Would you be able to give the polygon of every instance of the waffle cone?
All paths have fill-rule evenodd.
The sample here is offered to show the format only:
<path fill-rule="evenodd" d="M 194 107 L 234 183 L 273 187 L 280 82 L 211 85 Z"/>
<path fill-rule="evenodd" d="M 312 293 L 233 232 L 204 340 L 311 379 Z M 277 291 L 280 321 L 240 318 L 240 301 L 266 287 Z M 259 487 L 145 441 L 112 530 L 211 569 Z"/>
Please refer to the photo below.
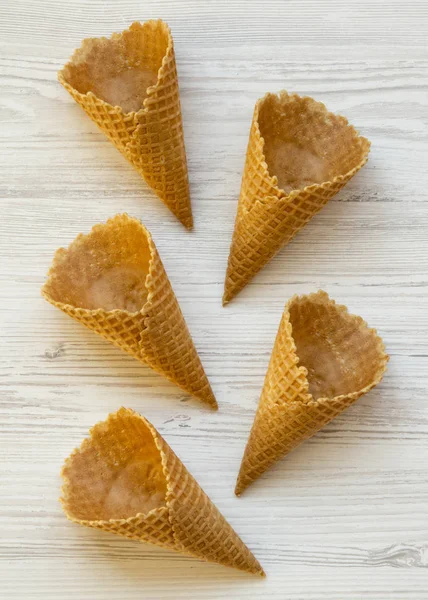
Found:
<path fill-rule="evenodd" d="M 59 81 L 122 154 L 127 158 L 158 196 L 187 228 L 192 228 L 192 217 L 178 83 L 172 35 L 168 26 L 160 20 L 141 24 L 136 22 L 120 34 L 114 34 L 109 38 L 87 38 L 58 75 Z"/>
<path fill-rule="evenodd" d="M 256 103 L 251 129 L 226 276 L 223 304 L 229 302 L 280 249 L 291 241 L 294 237 L 309 221 L 357 172 L 367 161 L 370 144 L 368 140 L 358 134 L 345 118 L 328 112 L 325 106 L 308 97 L 302 98 L 283 91 L 278 95 L 268 94 Z"/>
<path fill-rule="evenodd" d="M 338 305 L 323 291 L 307 296 L 293 297 L 285 308 L 270 360 L 258 408 L 242 461 L 235 491 L 237 496 L 273 464 L 319 430 L 382 380 L 388 359 L 383 343 L 374 329 L 370 329 L 360 317 L 349 314 L 346 307 Z"/>
<path fill-rule="evenodd" d="M 150 234 L 139 221 L 124 214 L 112 218 L 105 224 L 96 225 L 88 235 L 79 235 L 68 249 L 61 248 L 57 251 L 42 292 L 46 300 L 70 316 L 167 378 L 189 393 L 217 409 L 217 404 L 174 293 Z"/>
<path fill-rule="evenodd" d="M 105 422 L 98 423 L 91 429 L 89 438 L 66 460 L 62 473 L 64 481 L 61 500 L 65 514 L 71 520 L 80 524 L 100 529 L 143 542 L 147 542 L 202 559 L 263 576 L 264 572 L 258 562 L 157 431 L 146 419 L 129 409 L 122 408 L 117 412 L 110 415 Z"/>

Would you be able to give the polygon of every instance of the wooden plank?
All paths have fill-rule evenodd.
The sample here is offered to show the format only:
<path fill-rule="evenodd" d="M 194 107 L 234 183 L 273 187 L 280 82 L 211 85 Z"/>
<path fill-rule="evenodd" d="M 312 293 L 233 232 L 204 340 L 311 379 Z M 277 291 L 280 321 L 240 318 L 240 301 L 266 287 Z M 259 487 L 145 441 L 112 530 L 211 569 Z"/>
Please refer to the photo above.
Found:
<path fill-rule="evenodd" d="M 86 0 L 20 0 L 0 6 L 0 79 L 1 83 L 0 188 L 2 215 L 0 222 L 0 416 L 1 491 L 0 496 L 0 571 L 3 591 L 10 599 L 176 599 L 263 598 L 325 600 L 424 600 L 428 586 L 427 479 L 428 439 L 428 343 L 427 206 L 428 114 L 426 35 L 428 8 L 426 2 L 343 0 L 269 2 L 166 0 L 90 2 Z M 89 427 L 123 404 L 149 417 L 263 564 L 268 576 L 266 581 L 67 523 L 58 503 L 61 462 L 86 434 Z M 369 163 L 287 248 L 277 256 L 227 308 L 221 308 L 223 282 L 254 101 L 266 92 L 283 88 L 313 96 L 344 115 L 373 142 Z M 142 219 L 153 235 L 221 407 L 214 414 L 157 375 L 43 302 L 39 292 L 55 249 L 117 212 L 127 212 Z M 284 303 L 292 294 L 323 288 L 378 329 L 392 358 L 384 382 L 255 483 L 240 500 L 233 496 L 233 489 Z M 84 36 L 107 34 L 125 27 L 133 20 L 159 16 L 171 23 L 175 39 L 196 230 L 188 234 L 57 83 L 55 74 Z"/>

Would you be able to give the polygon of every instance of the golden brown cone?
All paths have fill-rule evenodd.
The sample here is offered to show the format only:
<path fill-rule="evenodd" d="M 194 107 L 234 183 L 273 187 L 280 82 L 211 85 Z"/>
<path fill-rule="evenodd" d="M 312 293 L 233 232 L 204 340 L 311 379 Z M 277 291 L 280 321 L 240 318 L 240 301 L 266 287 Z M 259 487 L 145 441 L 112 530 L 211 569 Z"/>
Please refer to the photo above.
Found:
<path fill-rule="evenodd" d="M 346 307 L 338 305 L 323 291 L 306 296 L 294 296 L 288 303 L 283 314 L 269 364 L 258 408 L 242 461 L 235 491 L 238 496 L 255 480 L 274 463 L 318 431 L 364 394 L 380 382 L 386 369 L 388 358 L 382 341 L 374 329 L 370 329 L 360 317 L 349 314 Z"/>
<path fill-rule="evenodd" d="M 223 304 L 228 303 L 281 248 L 290 242 L 305 225 L 355 174 L 367 161 L 370 145 L 369 141 L 358 134 L 345 118 L 328 112 L 324 105 L 307 97 L 302 98 L 283 91 L 278 95 L 268 94 L 256 103 L 250 134 L 225 282 Z"/>
<path fill-rule="evenodd" d="M 95 225 L 88 235 L 79 235 L 67 249 L 62 248 L 57 251 L 42 292 L 46 300 L 70 316 L 167 378 L 186 391 L 215 408 L 217 404 L 174 293 L 150 234 L 140 222 L 125 214 L 116 216 L 103 224 Z"/>
<path fill-rule="evenodd" d="M 158 196 L 189 230 L 193 226 L 189 189 L 186 157 L 176 65 L 172 35 L 168 26 L 160 20 L 151 20 L 143 24 L 136 22 L 120 34 L 114 34 L 109 38 L 87 38 L 58 75 L 59 81 L 122 154 L 129 160 Z"/>
<path fill-rule="evenodd" d="M 153 426 L 143 417 L 129 409 L 121 408 L 118 412 L 109 415 L 106 421 L 97 424 L 90 431 L 90 437 L 66 460 L 62 473 L 64 481 L 61 500 L 65 514 L 69 519 L 82 525 L 94 527 L 140 541 L 154 544 L 208 561 L 264 576 L 263 569 L 255 558 Z"/>

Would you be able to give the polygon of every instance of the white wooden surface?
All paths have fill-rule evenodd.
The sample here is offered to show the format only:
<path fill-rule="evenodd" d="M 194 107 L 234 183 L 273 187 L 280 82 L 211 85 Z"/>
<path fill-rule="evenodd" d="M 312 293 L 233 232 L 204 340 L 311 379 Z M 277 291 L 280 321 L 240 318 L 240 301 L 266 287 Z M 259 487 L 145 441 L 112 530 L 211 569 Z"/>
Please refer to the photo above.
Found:
<path fill-rule="evenodd" d="M 95 600 L 261 598 L 296 600 L 428 599 L 428 399 L 428 235 L 428 62 L 426 38 L 428 6 L 424 0 L 332 0 L 251 2 L 242 0 L 107 0 L 16 0 L 0 3 L 1 106 L 0 153 L 1 217 L 0 221 L 1 417 L 0 517 L 1 595 L 6 599 L 46 599 Z M 137 409 L 153 422 L 264 565 L 266 581 L 67 523 L 58 504 L 61 463 L 93 424 L 122 405 Z M 221 308 L 222 287 L 253 106 L 258 96 L 284 88 L 313 96 L 349 118 L 373 143 L 368 165 L 226 309 Z M 219 413 L 212 413 L 155 374 L 42 301 L 39 290 L 55 249 L 121 210 L 141 218 L 153 234 L 220 404 Z M 269 472 L 237 500 L 232 491 L 284 303 L 293 293 L 313 291 L 321 287 L 377 327 L 392 358 L 384 383 Z M 56 73 L 83 37 L 109 34 L 135 21 L 161 16 L 171 25 L 176 44 L 195 223 L 193 234 L 185 231 L 56 81 Z"/>

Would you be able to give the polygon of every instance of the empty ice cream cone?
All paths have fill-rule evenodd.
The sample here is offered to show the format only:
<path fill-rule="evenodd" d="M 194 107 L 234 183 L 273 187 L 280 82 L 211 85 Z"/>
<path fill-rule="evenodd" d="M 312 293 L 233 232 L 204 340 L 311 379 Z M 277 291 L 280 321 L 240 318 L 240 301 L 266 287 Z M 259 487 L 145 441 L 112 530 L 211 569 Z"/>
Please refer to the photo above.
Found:
<path fill-rule="evenodd" d="M 349 314 L 346 307 L 338 305 L 322 290 L 315 294 L 292 298 L 286 306 L 273 349 L 256 415 L 241 465 L 235 492 L 237 496 L 274 463 L 318 431 L 364 394 L 380 382 L 385 372 L 388 359 L 382 341 L 374 329 L 370 329 L 360 317 Z"/>
<path fill-rule="evenodd" d="M 278 95 L 268 94 L 256 103 L 252 124 L 226 276 L 223 303 L 229 302 L 275 254 L 295 236 L 306 224 L 355 174 L 367 161 L 370 144 L 368 140 L 360 136 L 345 118 L 328 112 L 324 105 L 307 97 L 302 98 L 283 91 Z"/>
<path fill-rule="evenodd" d="M 186 227 L 192 228 L 192 218 L 179 92 L 173 41 L 169 27 L 160 20 L 153 20 L 142 24 L 136 22 L 120 34 L 114 34 L 109 38 L 87 38 L 58 75 L 60 82 L 116 147 L 133 165 L 159 197 Z"/>
<path fill-rule="evenodd" d="M 202 559 L 263 576 L 262 567 L 153 426 L 143 417 L 129 409 L 121 408 L 118 412 L 110 415 L 105 422 L 98 423 L 90 431 L 90 437 L 84 440 L 80 448 L 76 449 L 66 461 L 62 473 L 64 481 L 61 500 L 65 514 L 71 520 L 80 524 L 118 534 L 138 541 L 151 543 Z"/>
<path fill-rule="evenodd" d="M 42 292 L 46 300 L 109 341 L 169 379 L 190 394 L 217 408 L 216 401 L 168 278 L 150 234 L 140 222 L 124 214 L 110 219 L 107 223 L 94 226 L 88 235 L 79 235 L 67 249 L 62 248 L 57 251 Z"/>

